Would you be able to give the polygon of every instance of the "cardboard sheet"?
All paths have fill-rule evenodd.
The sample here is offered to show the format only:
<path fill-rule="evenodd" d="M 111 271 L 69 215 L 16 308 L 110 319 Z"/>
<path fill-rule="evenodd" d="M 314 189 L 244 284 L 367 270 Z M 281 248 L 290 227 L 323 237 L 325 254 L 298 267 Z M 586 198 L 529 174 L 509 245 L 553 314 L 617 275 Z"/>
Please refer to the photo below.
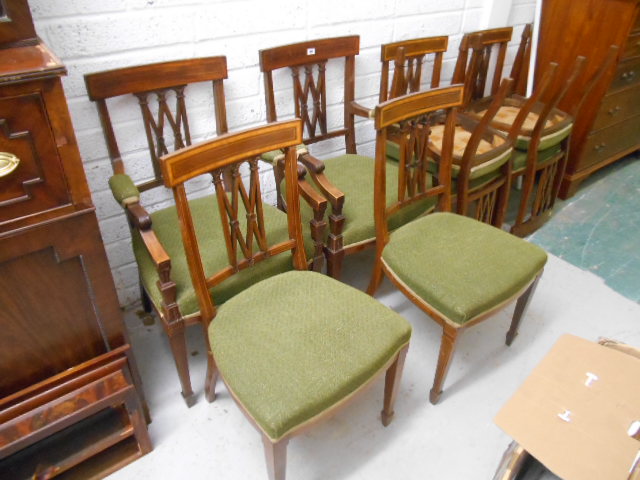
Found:
<path fill-rule="evenodd" d="M 629 436 L 628 431 L 632 424 L 640 419 L 640 360 L 624 353 L 571 335 L 563 335 L 496 416 L 495 423 L 551 471 L 565 480 L 623 480 L 628 478 L 630 470 L 640 450 L 640 441 Z"/>

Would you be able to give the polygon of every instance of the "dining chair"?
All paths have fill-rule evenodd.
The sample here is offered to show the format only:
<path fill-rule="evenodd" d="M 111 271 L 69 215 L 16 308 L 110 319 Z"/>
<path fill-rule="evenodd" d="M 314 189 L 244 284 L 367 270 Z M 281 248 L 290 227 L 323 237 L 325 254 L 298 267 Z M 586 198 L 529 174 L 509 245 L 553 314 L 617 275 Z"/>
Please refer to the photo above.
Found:
<path fill-rule="evenodd" d="M 411 326 L 402 317 L 364 293 L 325 275 L 308 271 L 303 242 L 297 179 L 297 147 L 302 141 L 302 120 L 274 123 L 219 137 L 164 156 L 161 161 L 165 185 L 173 190 L 190 274 L 207 334 L 206 398 L 212 402 L 215 398 L 216 380 L 219 374 L 230 395 L 262 437 L 270 480 L 284 480 L 286 467 L 286 446 L 291 437 L 304 431 L 341 408 L 386 371 L 382 421 L 385 426 L 392 420 L 403 364 L 411 334 Z M 284 151 L 284 176 L 287 214 L 261 201 L 258 159 L 262 153 L 275 150 Z M 208 173 L 213 173 L 216 195 L 203 199 L 208 215 L 204 218 L 194 211 L 194 201 L 189 202 L 185 182 Z M 260 280 L 219 306 L 215 293 L 216 286 L 244 273 L 252 274 Z M 209 231 L 214 217 L 222 228 L 207 235 L 221 253 L 219 263 L 211 264 L 201 234 Z M 263 264 L 275 263 L 293 265 L 293 271 L 266 276 Z M 230 169 L 232 178 L 231 191 L 225 191 L 222 178 L 225 169 Z M 279 217 L 279 223 L 265 221 L 269 214 Z M 242 166 L 247 166 L 248 178 L 242 179 Z"/>
<path fill-rule="evenodd" d="M 108 181 L 116 202 L 121 205 L 129 223 L 134 256 L 139 275 L 142 304 L 146 312 L 155 311 L 167 335 L 180 380 L 183 396 L 188 406 L 194 405 L 196 398 L 191 385 L 185 329 L 189 325 L 202 325 L 194 289 L 189 278 L 185 254 L 180 237 L 175 205 L 166 205 L 168 199 L 161 200 L 164 189 L 159 158 L 170 151 L 185 148 L 192 143 L 193 129 L 202 136 L 214 130 L 219 136 L 227 131 L 226 107 L 223 82 L 227 77 L 226 56 L 214 56 L 127 67 L 85 75 L 85 81 L 90 100 L 96 102 L 114 175 Z M 326 202 L 301 176 L 299 180 L 301 195 L 313 204 L 311 218 L 324 216 Z M 222 303 L 253 281 L 250 277 L 220 285 L 216 292 L 218 302 Z M 200 124 L 193 124 L 203 102 L 209 102 L 212 94 L 214 118 Z M 319 247 L 307 236 L 305 244 L 311 259 L 315 248 L 322 250 L 323 232 L 319 229 Z M 116 111 L 117 119 L 112 121 L 111 110 Z M 144 205 L 156 209 L 151 214 Z M 214 259 L 218 253 L 213 251 L 209 253 Z M 136 108 L 141 114 L 136 120 Z M 197 208 L 198 214 L 207 214 Z M 211 182 L 204 182 L 207 189 Z"/>
<path fill-rule="evenodd" d="M 344 256 L 375 245 L 375 231 L 373 213 L 373 191 L 374 159 L 356 153 L 355 116 L 369 117 L 369 110 L 355 102 L 355 57 L 359 51 L 359 36 L 349 36 L 314 40 L 260 50 L 260 65 L 264 78 L 267 120 L 272 123 L 280 118 L 278 109 L 284 110 L 303 120 L 304 129 L 303 142 L 298 148 L 298 159 L 306 168 L 316 188 L 327 200 L 332 208 L 328 216 L 329 227 L 325 245 L 328 275 L 340 279 Z M 320 159 L 310 153 L 309 148 L 321 142 L 336 144 L 335 139 L 344 138 L 346 152 Z M 431 205 L 418 204 L 390 220 L 393 227 L 401 225 L 424 213 Z M 389 189 L 393 189 L 397 183 L 391 177 L 399 175 L 397 167 L 390 167 Z M 303 205 L 301 212 L 305 224 L 310 219 L 312 212 Z M 330 82 L 335 88 L 333 101 L 328 99 L 327 86 Z M 278 187 L 283 179 L 282 170 L 274 165 Z M 268 152 L 265 159 L 282 158 L 282 152 Z M 282 209 L 284 202 L 284 191 L 279 187 L 278 204 Z M 284 78 L 292 79 L 292 86 Z M 327 79 L 327 71 L 331 72 L 331 77 Z"/>
<path fill-rule="evenodd" d="M 439 400 L 460 332 L 485 320 L 517 299 L 511 325 L 506 336 L 507 345 L 511 344 L 546 263 L 547 255 L 541 248 L 494 227 L 467 217 L 451 213 L 451 176 L 456 110 L 464 103 L 464 88 L 458 85 L 411 94 L 376 106 L 374 117 L 376 133 L 375 212 L 377 243 L 374 269 L 367 292 L 374 295 L 385 275 L 413 303 L 443 328 L 436 374 L 429 398 L 434 405 Z M 397 194 L 386 190 L 387 160 L 386 155 L 388 133 L 402 129 L 400 168 L 405 173 Z M 437 203 L 437 211 L 410 222 L 392 232 L 388 228 L 388 216 L 426 197 L 433 197 Z M 441 121 L 442 110 L 445 115 L 442 143 L 438 164 L 438 173 L 433 183 L 427 182 L 431 125 Z"/>

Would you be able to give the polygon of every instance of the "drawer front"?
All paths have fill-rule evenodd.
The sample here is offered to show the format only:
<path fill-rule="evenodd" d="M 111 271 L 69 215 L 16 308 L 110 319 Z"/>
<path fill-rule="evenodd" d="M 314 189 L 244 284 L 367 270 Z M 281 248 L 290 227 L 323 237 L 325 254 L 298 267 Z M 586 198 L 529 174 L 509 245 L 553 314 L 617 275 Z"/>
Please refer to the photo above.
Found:
<path fill-rule="evenodd" d="M 633 85 L 640 84 L 640 57 L 624 60 L 619 63 L 613 80 L 610 87 L 609 91 L 614 91 L 622 88 L 629 87 Z"/>
<path fill-rule="evenodd" d="M 640 56 L 640 32 L 638 32 L 629 36 L 623 52 L 621 58 L 628 58 L 638 56 Z"/>
<path fill-rule="evenodd" d="M 620 122 L 640 113 L 640 84 L 629 89 L 625 89 L 605 96 L 602 102 L 592 129 L 594 131 L 606 128 L 616 123 Z"/>
<path fill-rule="evenodd" d="M 640 13 L 637 13 L 636 16 L 635 22 L 632 28 L 632 32 L 640 32 Z"/>
<path fill-rule="evenodd" d="M 640 116 L 634 116 L 623 122 L 615 124 L 590 135 L 587 139 L 582 159 L 580 162 L 580 169 L 594 165 L 636 145 L 640 145 Z"/>
<path fill-rule="evenodd" d="M 0 180 L 0 226 L 12 220 L 70 204 L 71 200 L 67 188 L 61 161 L 48 117 L 43 97 L 43 91 L 31 90 L 22 94 L 0 97 L 0 152 L 7 152 L 18 158 L 19 162 L 13 171 L 4 172 Z"/>

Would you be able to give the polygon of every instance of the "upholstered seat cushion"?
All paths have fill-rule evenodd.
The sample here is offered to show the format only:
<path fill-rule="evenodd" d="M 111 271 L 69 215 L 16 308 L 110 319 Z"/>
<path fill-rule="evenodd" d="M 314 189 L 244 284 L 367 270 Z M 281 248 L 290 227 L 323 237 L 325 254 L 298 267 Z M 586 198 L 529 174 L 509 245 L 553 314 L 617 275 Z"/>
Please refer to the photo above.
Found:
<path fill-rule="evenodd" d="M 513 157 L 513 172 L 519 172 L 525 168 L 528 156 L 528 150 L 515 149 Z M 560 144 L 557 144 L 543 150 L 538 150 L 537 157 L 537 163 L 541 164 L 545 162 L 557 154 L 561 153 L 562 150 Z"/>
<path fill-rule="evenodd" d="M 469 218 L 450 213 L 434 213 L 402 227 L 391 234 L 390 240 L 383 252 L 383 260 L 392 269 L 396 276 L 418 296 L 454 323 L 461 325 L 508 300 L 525 288 L 544 267 L 547 257 L 541 248 L 496 228 Z"/>
<path fill-rule="evenodd" d="M 573 124 L 567 114 L 555 109 L 546 121 L 538 149 L 539 150 L 545 150 L 553 146 L 557 145 L 563 140 L 568 137 L 571 132 Z M 503 105 L 495 115 L 493 125 L 500 130 L 507 131 L 515 120 L 520 110 L 519 106 L 511 105 Z M 531 134 L 540 116 L 534 112 L 529 112 L 521 128 L 521 133 L 518 137 L 516 143 L 516 148 L 522 150 L 527 150 L 531 139 Z M 479 112 L 478 115 L 482 115 L 486 112 Z"/>
<path fill-rule="evenodd" d="M 368 295 L 319 273 L 292 271 L 263 281 L 240 293 L 223 305 L 209 327 L 210 343 L 216 364 L 227 385 L 248 413 L 272 440 L 277 439 L 348 397 L 380 371 L 409 341 L 412 329 L 406 320 Z"/>
<path fill-rule="evenodd" d="M 495 156 L 482 157 L 478 158 L 475 164 L 470 168 L 470 177 L 472 180 L 494 172 L 508 161 L 511 155 L 513 150 L 510 148 L 497 151 Z M 455 131 L 454 144 L 454 155 L 452 161 L 452 178 L 456 179 L 460 172 L 460 163 L 470 136 L 469 132 L 458 126 Z M 430 147 L 435 154 L 439 155 L 441 151 L 444 131 L 444 125 L 434 126 L 430 138 Z M 503 145 L 505 140 L 503 138 L 495 135 L 492 142 L 485 140 L 481 140 L 477 153 L 479 155 L 485 155 Z M 392 141 L 388 141 L 386 150 L 387 158 L 397 162 L 400 157 L 398 144 Z M 437 174 L 438 166 L 434 160 L 430 160 L 428 168 L 431 173 Z"/>
<path fill-rule="evenodd" d="M 369 157 L 351 154 L 325 159 L 325 175 L 335 186 L 345 194 L 345 200 L 343 210 L 345 221 L 343 232 L 343 241 L 345 246 L 375 239 L 374 206 L 374 182 L 375 160 Z M 432 209 L 435 204 L 435 199 L 429 198 L 418 202 L 403 209 L 389 218 L 389 229 L 392 230 L 416 218 Z M 387 204 L 397 202 L 398 190 L 398 168 L 397 163 L 387 161 Z M 302 204 L 302 215 L 305 229 L 312 214 L 312 210 Z"/>
<path fill-rule="evenodd" d="M 196 295 L 193 289 L 183 246 L 181 233 L 175 205 L 151 214 L 153 229 L 171 259 L 171 279 L 176 283 L 177 295 L 177 303 L 183 316 L 187 316 L 198 312 L 199 308 Z M 206 275 L 211 275 L 229 265 L 225 243 L 216 201 L 211 195 L 190 201 L 191 208 Z M 293 268 L 290 254 L 283 253 L 256 264 L 253 268 L 239 272 L 212 289 L 212 293 L 215 304 L 219 305 L 249 286 L 269 276 L 284 272 Z M 158 276 L 156 269 L 137 231 L 132 234 L 133 249 L 139 268 L 141 280 L 156 307 L 161 304 L 162 298 L 157 286 Z M 289 239 L 286 214 L 269 205 L 264 205 L 264 214 L 268 241 L 270 245 Z M 240 213 L 239 218 L 242 231 L 245 231 L 246 215 Z M 305 249 L 310 253 L 311 245 L 306 245 Z"/>

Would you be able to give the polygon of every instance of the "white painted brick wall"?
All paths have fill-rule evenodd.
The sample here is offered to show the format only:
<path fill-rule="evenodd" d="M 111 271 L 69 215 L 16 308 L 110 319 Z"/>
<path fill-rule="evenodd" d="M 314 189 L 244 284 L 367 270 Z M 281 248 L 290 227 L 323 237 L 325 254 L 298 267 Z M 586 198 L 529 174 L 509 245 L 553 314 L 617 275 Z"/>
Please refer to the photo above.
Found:
<path fill-rule="evenodd" d="M 67 66 L 68 75 L 64 80 L 64 86 L 108 256 L 121 304 L 128 305 L 138 300 L 137 271 L 131 250 L 128 227 L 122 210 L 112 198 L 107 182 L 112 172 L 95 105 L 87 99 L 83 74 L 131 65 L 202 56 L 227 55 L 229 78 L 225 84 L 229 128 L 234 130 L 264 123 L 266 118 L 261 74 L 258 65 L 258 49 L 316 38 L 354 34 L 361 35 L 361 52 L 357 60 L 356 97 L 362 104 L 373 106 L 376 102 L 379 77 L 379 47 L 380 43 L 433 35 L 450 35 L 449 50 L 445 58 L 443 81 L 449 82 L 462 33 L 486 27 L 481 24 L 484 11 L 492 5 L 492 0 L 325 0 L 321 2 L 308 0 L 29 0 L 37 32 Z M 523 24 L 533 20 L 536 0 L 513 0 L 509 24 L 516 26 L 510 58 L 514 55 Z M 216 133 L 208 119 L 213 118 L 211 107 L 203 96 L 195 109 L 200 118 L 190 118 L 195 138 L 208 138 Z M 360 120 L 357 126 L 358 153 L 373 154 L 373 129 L 370 121 Z M 131 159 L 142 154 L 145 138 L 118 135 L 123 157 Z M 138 109 L 122 108 L 110 105 L 113 122 L 125 132 L 128 123 L 139 121 Z M 172 200 L 169 192 L 144 196 L 145 204 L 152 210 L 170 204 Z M 274 191 L 268 170 L 263 174 L 265 199 L 274 204 Z M 314 153 L 327 154 L 344 148 L 340 141 L 324 146 L 315 146 Z M 142 177 L 146 173 L 133 169 L 133 176 Z"/>

